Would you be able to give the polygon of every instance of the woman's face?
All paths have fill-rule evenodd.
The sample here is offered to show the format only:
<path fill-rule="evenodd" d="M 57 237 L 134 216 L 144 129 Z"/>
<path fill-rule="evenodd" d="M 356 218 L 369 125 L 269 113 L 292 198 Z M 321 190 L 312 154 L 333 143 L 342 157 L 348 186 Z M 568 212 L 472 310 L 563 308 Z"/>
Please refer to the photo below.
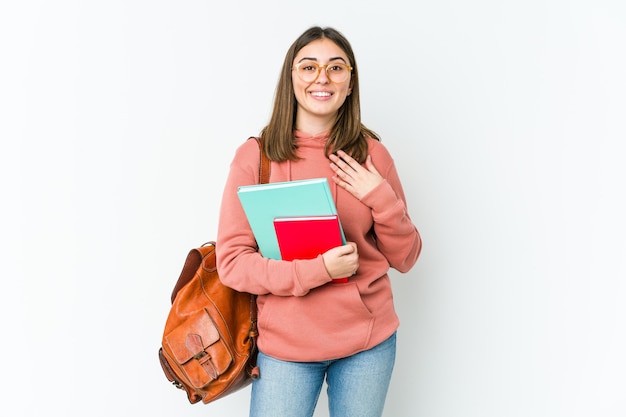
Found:
<path fill-rule="evenodd" d="M 311 42 L 301 49 L 297 54 L 293 62 L 292 81 L 297 102 L 296 128 L 311 133 L 319 133 L 320 127 L 330 130 L 335 120 L 338 111 L 351 91 L 351 75 L 350 63 L 347 56 L 339 46 L 329 39 L 323 38 Z M 315 65 L 320 67 L 319 74 L 316 79 L 312 80 L 317 73 Z M 330 79 L 325 67 L 331 68 L 327 71 L 332 74 Z M 300 72 L 296 68 L 299 64 L 301 68 Z M 344 70 L 349 73 L 341 75 Z M 318 132 L 309 131 L 311 129 L 318 130 Z M 305 71 L 309 75 L 303 75 Z"/>

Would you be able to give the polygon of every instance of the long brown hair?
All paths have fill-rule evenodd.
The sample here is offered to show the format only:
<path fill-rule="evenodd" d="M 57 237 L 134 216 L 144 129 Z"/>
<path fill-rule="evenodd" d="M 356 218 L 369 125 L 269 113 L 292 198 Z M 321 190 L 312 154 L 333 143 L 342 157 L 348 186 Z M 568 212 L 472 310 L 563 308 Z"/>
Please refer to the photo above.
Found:
<path fill-rule="evenodd" d="M 345 101 L 338 111 L 337 118 L 331 130 L 325 149 L 327 155 L 341 149 L 352 156 L 356 160 L 363 164 L 368 153 L 366 137 L 371 137 L 380 140 L 377 134 L 363 125 L 361 119 L 358 69 L 354 54 L 351 46 L 347 39 L 338 31 L 328 27 L 324 28 L 316 26 L 310 28 L 297 38 L 286 53 L 275 95 L 273 110 L 269 123 L 261 130 L 261 135 L 264 139 L 264 151 L 270 159 L 276 161 L 297 160 L 294 135 L 297 106 L 291 73 L 293 62 L 298 52 L 312 41 L 326 38 L 332 41 L 345 52 L 352 67 L 351 94 L 347 96 Z"/>

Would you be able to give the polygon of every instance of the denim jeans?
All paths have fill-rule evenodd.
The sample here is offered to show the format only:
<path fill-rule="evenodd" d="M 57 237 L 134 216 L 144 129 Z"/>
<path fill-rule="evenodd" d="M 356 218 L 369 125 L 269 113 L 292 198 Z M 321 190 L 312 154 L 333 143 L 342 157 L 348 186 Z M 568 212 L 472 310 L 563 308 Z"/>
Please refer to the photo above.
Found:
<path fill-rule="evenodd" d="M 328 400 L 331 417 L 381 417 L 395 361 L 396 349 L 396 334 L 394 333 L 390 338 L 371 349 L 341 359 L 318 362 L 289 362 L 276 359 L 259 352 L 257 363 L 260 369 L 260 378 L 253 382 L 250 409 L 250 417 L 311 417 L 314 412 L 325 377 L 328 388 Z"/>

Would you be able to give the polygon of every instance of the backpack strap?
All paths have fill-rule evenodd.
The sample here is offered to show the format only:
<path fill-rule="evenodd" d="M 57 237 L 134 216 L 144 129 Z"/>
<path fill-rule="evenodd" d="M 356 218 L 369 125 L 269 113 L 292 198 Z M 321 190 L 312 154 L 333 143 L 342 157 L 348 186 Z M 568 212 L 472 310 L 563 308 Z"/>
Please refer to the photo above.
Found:
<path fill-rule="evenodd" d="M 251 137 L 248 139 L 255 139 L 259 145 L 260 153 L 259 178 L 259 183 L 262 184 L 268 183 L 270 175 L 271 169 L 271 162 L 267 156 L 264 151 L 262 138 L 258 137 Z"/>
<path fill-rule="evenodd" d="M 251 326 L 249 332 L 249 336 L 252 344 L 251 355 L 251 359 L 246 370 L 249 376 L 253 379 L 258 379 L 260 375 L 259 367 L 257 366 L 256 361 L 257 350 L 256 341 L 258 336 L 257 319 L 257 313 L 256 294 L 250 294 L 250 314 Z M 269 181 L 271 170 L 271 162 L 264 151 L 263 142 L 262 138 L 258 137 L 250 137 L 249 139 L 255 139 L 259 145 L 260 153 L 259 176 L 259 183 L 262 184 L 269 183 Z"/>

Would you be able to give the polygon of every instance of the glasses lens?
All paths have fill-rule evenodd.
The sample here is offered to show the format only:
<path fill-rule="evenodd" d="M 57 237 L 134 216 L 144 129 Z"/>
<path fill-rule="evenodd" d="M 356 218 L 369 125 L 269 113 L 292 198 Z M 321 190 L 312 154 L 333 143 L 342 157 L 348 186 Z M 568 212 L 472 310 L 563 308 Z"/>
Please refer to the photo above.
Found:
<path fill-rule="evenodd" d="M 317 78 L 319 71 L 319 65 L 314 62 L 305 61 L 298 64 L 296 67 L 297 72 L 301 79 L 306 82 L 313 82 Z"/>
<path fill-rule="evenodd" d="M 334 82 L 342 82 L 347 79 L 350 72 L 347 65 L 338 63 L 336 64 L 329 64 L 326 68 L 327 75 L 330 80 Z"/>

